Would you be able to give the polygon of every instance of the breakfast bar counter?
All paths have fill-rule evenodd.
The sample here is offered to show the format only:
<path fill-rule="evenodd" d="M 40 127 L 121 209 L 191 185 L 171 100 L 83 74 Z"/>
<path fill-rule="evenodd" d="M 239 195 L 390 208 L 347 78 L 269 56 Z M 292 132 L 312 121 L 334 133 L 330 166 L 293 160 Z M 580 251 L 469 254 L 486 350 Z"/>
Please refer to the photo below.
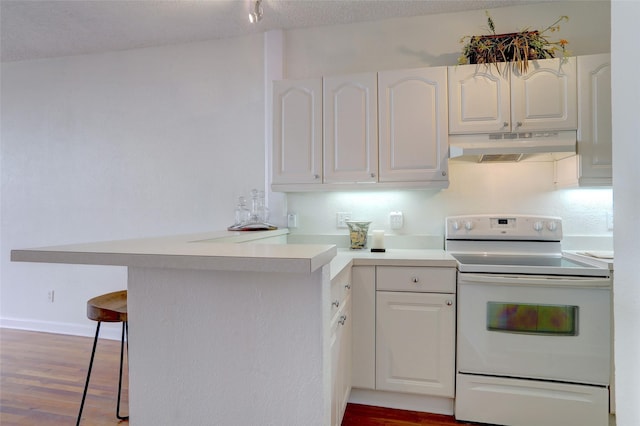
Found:
<path fill-rule="evenodd" d="M 286 230 L 260 232 L 194 234 L 185 236 L 80 244 L 12 251 L 11 258 L 15 261 L 126 266 L 128 270 L 129 366 L 129 396 L 130 424 L 135 426 L 216 424 L 235 425 L 283 425 L 287 424 L 330 425 L 329 371 L 325 368 L 329 356 L 325 341 L 327 332 L 323 326 L 329 314 L 321 300 L 329 297 L 329 263 L 336 254 L 335 245 L 258 244 L 286 238 Z"/>

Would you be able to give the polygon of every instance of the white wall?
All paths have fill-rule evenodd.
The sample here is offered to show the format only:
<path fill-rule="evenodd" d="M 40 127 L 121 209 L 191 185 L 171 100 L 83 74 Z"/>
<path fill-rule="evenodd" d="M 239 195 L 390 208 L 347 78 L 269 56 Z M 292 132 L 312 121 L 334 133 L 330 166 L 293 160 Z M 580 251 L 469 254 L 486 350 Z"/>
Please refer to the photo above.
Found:
<path fill-rule="evenodd" d="M 335 213 L 339 211 L 351 212 L 358 218 L 373 220 L 372 228 L 385 229 L 387 233 L 405 235 L 413 234 L 444 235 L 444 216 L 457 214 L 508 212 L 557 215 L 564 219 L 565 233 L 568 237 L 597 236 L 602 238 L 588 240 L 593 246 L 580 248 L 612 249 L 612 233 L 607 227 L 607 214 L 612 212 L 612 189 L 586 190 L 555 190 L 552 163 L 486 164 L 455 163 L 450 162 L 450 188 L 442 191 L 397 191 L 361 193 L 289 194 L 287 198 L 288 210 L 298 214 L 299 228 L 291 231 L 296 234 L 346 234 L 346 230 L 335 228 Z M 484 9 L 460 13 L 396 19 L 350 25 L 301 29 L 285 32 L 285 74 L 287 78 L 307 78 L 367 71 L 432 66 L 455 65 L 461 50 L 460 38 L 465 35 L 486 33 L 486 17 Z M 548 34 L 550 40 L 567 39 L 573 55 L 609 52 L 610 38 L 610 5 L 608 1 L 569 1 L 538 5 L 527 5 L 494 9 L 490 11 L 498 32 L 510 32 L 529 27 L 543 29 L 565 14 L 570 21 L 561 23 L 560 32 Z M 388 213 L 394 210 L 404 211 L 405 228 L 397 232 L 389 230 Z"/>
<path fill-rule="evenodd" d="M 487 34 L 487 20 L 484 9 L 465 12 L 391 19 L 380 21 L 327 27 L 305 28 L 286 32 L 285 47 L 285 78 L 307 78 L 347 73 L 456 64 L 462 48 L 461 36 Z M 498 33 L 520 31 L 527 28 L 542 30 L 564 15 L 569 16 L 569 21 L 560 23 L 560 32 L 548 34 L 550 40 L 568 39 L 569 43 L 567 47 L 574 56 L 592 53 L 605 53 L 610 51 L 610 4 L 608 0 L 583 1 L 568 0 L 542 4 L 498 8 L 490 10 Z"/>
<path fill-rule="evenodd" d="M 84 333 L 94 326 L 86 318 L 85 300 L 97 294 L 126 287 L 125 268 L 10 263 L 10 249 L 222 229 L 232 223 L 235 198 L 255 187 L 264 187 L 264 116 L 263 35 L 226 40 L 63 58 L 2 64 L 2 135 L 1 314 L 3 324 Z M 55 303 L 48 302 L 47 292 L 55 289 Z"/>
<path fill-rule="evenodd" d="M 640 316 L 640 276 L 637 271 L 640 258 L 640 235 L 638 224 L 640 213 L 640 171 L 637 164 L 640 154 L 640 142 L 638 134 L 638 119 L 640 115 L 640 83 L 637 76 L 637 67 L 640 62 L 640 54 L 637 49 L 637 37 L 629 36 L 635 34 L 640 17 L 640 1 L 613 0 L 612 5 L 612 96 L 614 145 L 613 149 L 615 216 L 615 282 L 614 295 L 617 426 L 634 426 L 640 422 L 640 390 L 638 384 L 640 380 Z"/>

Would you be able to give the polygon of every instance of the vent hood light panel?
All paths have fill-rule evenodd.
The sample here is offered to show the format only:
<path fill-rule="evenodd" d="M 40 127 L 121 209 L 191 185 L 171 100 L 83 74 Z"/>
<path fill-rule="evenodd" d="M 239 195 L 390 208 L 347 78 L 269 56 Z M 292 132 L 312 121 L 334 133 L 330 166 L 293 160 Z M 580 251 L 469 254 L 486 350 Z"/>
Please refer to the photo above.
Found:
<path fill-rule="evenodd" d="M 450 159 L 455 160 L 482 162 L 501 161 L 522 161 L 526 160 L 537 161 L 553 161 L 576 154 L 577 131 L 544 131 L 509 133 L 476 134 L 468 135 L 449 135 Z"/>

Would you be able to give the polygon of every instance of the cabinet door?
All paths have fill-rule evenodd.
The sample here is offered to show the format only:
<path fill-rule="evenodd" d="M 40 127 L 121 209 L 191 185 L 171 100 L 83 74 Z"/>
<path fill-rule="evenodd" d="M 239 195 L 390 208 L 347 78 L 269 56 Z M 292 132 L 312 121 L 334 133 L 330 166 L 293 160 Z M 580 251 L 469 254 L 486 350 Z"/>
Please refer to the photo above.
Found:
<path fill-rule="evenodd" d="M 351 305 L 351 297 L 347 296 L 339 313 L 332 323 L 330 341 L 331 363 L 331 382 L 332 386 L 331 405 L 331 413 L 332 425 L 340 426 L 342 420 L 351 389 L 350 379 L 351 355 L 351 338 L 352 334 Z"/>
<path fill-rule="evenodd" d="M 461 65 L 448 67 L 449 134 L 464 134 L 498 132 L 505 132 L 510 130 L 510 92 L 508 74 L 504 67 L 500 67 L 500 74 L 494 66 L 472 65 Z"/>
<path fill-rule="evenodd" d="M 378 168 L 377 74 L 372 72 L 363 74 L 324 78 L 323 82 L 324 172 L 324 183 L 335 183 L 377 182 Z"/>
<path fill-rule="evenodd" d="M 450 397 L 454 397 L 454 377 L 455 303 L 455 294 L 391 292 L 377 291 L 376 341 L 376 389 L 383 390 Z"/>
<path fill-rule="evenodd" d="M 352 335 L 352 326 L 351 297 L 349 296 L 345 301 L 344 315 L 341 319 L 340 324 L 341 330 L 339 339 L 340 341 L 340 348 L 338 352 L 338 384 L 336 390 L 336 402 L 338 406 L 338 415 L 336 424 L 341 425 L 344 414 L 351 391 L 351 377 L 352 347 L 351 343 Z"/>
<path fill-rule="evenodd" d="M 446 66 L 430 68 L 379 72 L 378 77 L 379 139 L 379 182 L 448 181 L 448 167 L 447 70 Z"/>
<path fill-rule="evenodd" d="M 590 184 L 611 185 L 612 179 L 612 130 L 611 107 L 611 67 L 610 54 L 578 56 L 579 112 L 578 152 L 580 159 L 580 183 L 586 185 Z"/>
<path fill-rule="evenodd" d="M 337 360 L 339 360 L 341 328 L 336 318 L 336 320 L 331 323 L 330 344 L 329 342 L 331 358 L 331 426 L 338 425 L 339 412 L 338 400 L 339 372 L 339 368 Z"/>
<path fill-rule="evenodd" d="M 530 61 L 528 70 L 524 75 L 512 70 L 511 83 L 511 120 L 513 132 L 541 130 L 572 130 L 577 129 L 577 98 L 576 57 L 562 59 L 560 58 L 534 61 Z"/>
<path fill-rule="evenodd" d="M 375 390 L 375 347 L 376 283 L 375 266 L 353 266 L 352 271 L 352 310 L 353 326 L 351 380 L 351 385 L 356 388 Z"/>
<path fill-rule="evenodd" d="M 273 170 L 272 183 L 276 184 L 291 183 L 322 183 L 322 79 L 311 79 L 309 80 L 286 80 L 274 82 L 273 91 Z"/>

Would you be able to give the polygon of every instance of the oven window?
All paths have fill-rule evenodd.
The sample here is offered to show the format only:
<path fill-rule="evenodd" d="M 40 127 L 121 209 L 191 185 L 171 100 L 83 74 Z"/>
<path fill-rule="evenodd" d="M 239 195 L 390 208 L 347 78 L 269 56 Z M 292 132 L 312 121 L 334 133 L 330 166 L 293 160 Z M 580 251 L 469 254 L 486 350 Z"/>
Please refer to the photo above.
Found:
<path fill-rule="evenodd" d="M 489 301 L 487 305 L 487 330 L 495 331 L 548 335 L 573 336 L 578 335 L 578 306 L 564 305 L 552 305 L 494 302 Z"/>

